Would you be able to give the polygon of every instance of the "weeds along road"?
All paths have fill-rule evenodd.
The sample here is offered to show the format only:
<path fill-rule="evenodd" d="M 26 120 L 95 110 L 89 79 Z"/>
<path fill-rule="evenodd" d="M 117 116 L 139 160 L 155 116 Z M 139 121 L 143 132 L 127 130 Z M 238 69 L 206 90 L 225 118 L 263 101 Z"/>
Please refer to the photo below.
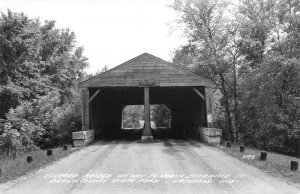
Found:
<path fill-rule="evenodd" d="M 300 193 L 299 187 L 295 185 L 290 185 L 279 179 L 270 176 L 253 167 L 245 164 L 227 155 L 216 148 L 194 141 L 167 140 L 165 141 L 147 144 L 142 144 L 135 141 L 101 141 L 73 153 L 69 156 L 43 169 L 37 171 L 19 179 L 17 181 L 5 183 L 0 185 L 0 193 L 27 194 L 60 193 L 58 194 L 97 193 L 136 193 L 140 194 L 147 193 L 178 193 L 182 194 L 195 193 L 268 193 L 272 194 L 279 193 Z"/>

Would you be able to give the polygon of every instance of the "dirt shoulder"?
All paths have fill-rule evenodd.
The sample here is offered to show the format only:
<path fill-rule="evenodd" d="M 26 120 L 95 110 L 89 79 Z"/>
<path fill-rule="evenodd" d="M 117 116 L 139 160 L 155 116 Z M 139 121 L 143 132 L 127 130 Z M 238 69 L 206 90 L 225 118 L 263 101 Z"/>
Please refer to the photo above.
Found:
<path fill-rule="evenodd" d="M 255 167 L 274 177 L 278 177 L 286 181 L 290 184 L 296 185 L 296 186 L 300 188 L 300 171 L 292 171 L 290 170 L 291 166 L 291 161 L 297 161 L 299 165 L 300 163 L 300 159 L 298 158 L 272 152 L 267 152 L 267 158 L 265 161 L 261 161 L 260 158 L 261 150 L 245 147 L 245 151 L 244 152 L 240 152 L 240 146 L 238 145 L 233 145 L 229 148 L 224 146 L 218 146 L 220 145 L 216 146 L 216 147 L 226 153 L 235 158 L 236 158 L 245 163 Z"/>

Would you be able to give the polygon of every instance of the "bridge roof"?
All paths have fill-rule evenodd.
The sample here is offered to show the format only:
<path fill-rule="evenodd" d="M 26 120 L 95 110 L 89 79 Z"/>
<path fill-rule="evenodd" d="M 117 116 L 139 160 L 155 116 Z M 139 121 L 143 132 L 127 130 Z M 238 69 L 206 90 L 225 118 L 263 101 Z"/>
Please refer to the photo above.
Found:
<path fill-rule="evenodd" d="M 145 86 L 154 87 L 187 86 L 196 86 L 215 87 L 213 82 L 188 71 L 178 66 L 157 57 L 147 53 L 144 53 L 120 65 L 105 72 L 88 79 L 80 83 L 79 87 L 95 88 L 96 87 L 147 87 Z"/>

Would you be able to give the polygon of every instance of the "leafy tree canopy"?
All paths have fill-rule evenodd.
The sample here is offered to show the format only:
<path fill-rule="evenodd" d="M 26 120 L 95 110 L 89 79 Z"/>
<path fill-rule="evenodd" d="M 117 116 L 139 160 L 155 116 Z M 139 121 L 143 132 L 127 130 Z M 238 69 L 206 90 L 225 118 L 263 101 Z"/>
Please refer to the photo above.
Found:
<path fill-rule="evenodd" d="M 60 93 L 62 103 L 70 101 L 76 92 L 78 82 L 84 74 L 83 71 L 88 65 L 87 59 L 83 55 L 83 47 L 75 47 L 76 39 L 75 34 L 68 29 L 59 29 L 55 27 L 55 21 L 46 21 L 42 24 L 38 18 L 31 19 L 22 13 L 15 13 L 9 10 L 5 13 L 1 13 L 0 22 L 0 100 L 0 118 L 4 118 L 9 109 L 16 107 L 21 101 L 29 101 L 45 95 L 51 91 L 56 91 Z"/>

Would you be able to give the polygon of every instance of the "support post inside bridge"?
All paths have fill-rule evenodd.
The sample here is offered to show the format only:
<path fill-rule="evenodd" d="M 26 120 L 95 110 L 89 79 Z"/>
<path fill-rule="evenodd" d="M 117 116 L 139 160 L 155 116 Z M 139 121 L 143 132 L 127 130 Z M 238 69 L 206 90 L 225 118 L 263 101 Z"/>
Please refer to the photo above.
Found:
<path fill-rule="evenodd" d="M 150 102 L 149 87 L 144 87 L 144 118 L 145 116 L 144 121 L 145 121 L 144 126 L 142 138 L 142 140 L 152 140 L 153 138 L 150 127 Z"/>

